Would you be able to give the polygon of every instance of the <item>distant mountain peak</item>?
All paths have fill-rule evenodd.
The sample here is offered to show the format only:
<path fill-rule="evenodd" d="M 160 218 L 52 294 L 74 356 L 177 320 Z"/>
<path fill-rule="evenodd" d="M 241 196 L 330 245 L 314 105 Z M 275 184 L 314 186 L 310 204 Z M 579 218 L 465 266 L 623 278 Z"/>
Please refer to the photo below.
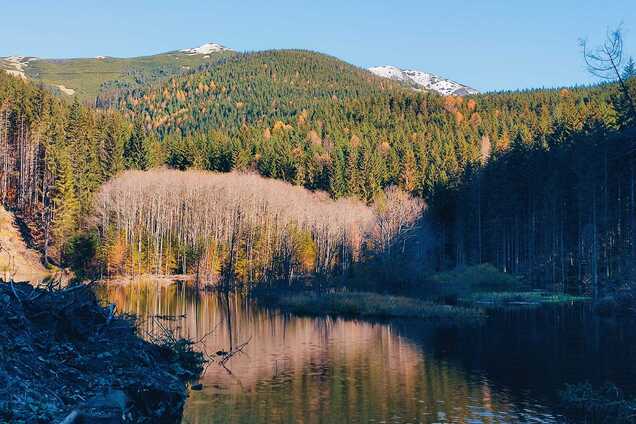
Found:
<path fill-rule="evenodd" d="M 188 48 L 180 50 L 180 52 L 192 55 L 198 54 L 201 55 L 206 55 L 212 53 L 223 51 L 230 51 L 231 49 L 225 47 L 220 44 L 216 43 L 208 42 L 198 47 L 192 48 Z"/>
<path fill-rule="evenodd" d="M 445 78 L 440 77 L 436 75 L 420 71 L 403 69 L 394 66 L 387 65 L 369 68 L 369 71 L 378 76 L 406 83 L 413 86 L 418 89 L 422 89 L 434 91 L 445 96 L 454 95 L 459 96 L 475 94 L 479 94 L 479 91 L 470 87 Z"/>

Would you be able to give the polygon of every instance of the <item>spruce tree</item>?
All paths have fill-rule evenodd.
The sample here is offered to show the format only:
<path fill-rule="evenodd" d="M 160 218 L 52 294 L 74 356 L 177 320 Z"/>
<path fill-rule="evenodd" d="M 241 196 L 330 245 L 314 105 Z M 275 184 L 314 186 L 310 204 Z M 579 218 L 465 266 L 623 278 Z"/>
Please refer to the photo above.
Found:
<path fill-rule="evenodd" d="M 55 193 L 53 198 L 54 210 L 54 234 L 57 241 L 61 244 L 65 243 L 76 230 L 79 211 L 79 202 L 75 190 L 74 174 L 72 164 L 69 153 L 64 150 L 59 153 L 57 167 L 58 177 L 55 183 Z"/>
<path fill-rule="evenodd" d="M 148 154 L 145 143 L 145 132 L 143 124 L 140 120 L 137 120 L 134 125 L 133 131 L 125 145 L 124 152 L 125 165 L 127 169 L 135 169 L 146 170 L 148 167 Z"/>

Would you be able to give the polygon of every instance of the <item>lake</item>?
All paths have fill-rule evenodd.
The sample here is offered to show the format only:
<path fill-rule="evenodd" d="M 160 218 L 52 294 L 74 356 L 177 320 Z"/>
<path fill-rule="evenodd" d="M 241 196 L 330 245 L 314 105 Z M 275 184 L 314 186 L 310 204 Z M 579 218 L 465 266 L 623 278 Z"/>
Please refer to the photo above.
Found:
<path fill-rule="evenodd" d="M 197 293 L 177 285 L 131 285 L 104 286 L 98 290 L 103 300 L 116 303 L 118 310 L 137 314 L 142 333 L 156 333 L 163 326 L 171 327 L 179 336 L 202 341 L 201 346 L 208 353 L 228 351 L 244 344 L 243 350 L 228 360 L 224 367 L 212 362 L 201 379 L 205 389 L 192 392 L 185 409 L 183 423 L 547 423 L 564 422 L 554 407 L 559 392 L 567 382 L 615 383 L 629 394 L 636 394 L 636 325 L 594 318 L 586 304 L 495 312 L 483 325 L 454 327 L 415 320 L 365 321 L 325 317 L 299 317 L 261 307 L 251 298 L 237 294 Z M 175 316 L 176 320 L 166 320 L 164 316 Z"/>

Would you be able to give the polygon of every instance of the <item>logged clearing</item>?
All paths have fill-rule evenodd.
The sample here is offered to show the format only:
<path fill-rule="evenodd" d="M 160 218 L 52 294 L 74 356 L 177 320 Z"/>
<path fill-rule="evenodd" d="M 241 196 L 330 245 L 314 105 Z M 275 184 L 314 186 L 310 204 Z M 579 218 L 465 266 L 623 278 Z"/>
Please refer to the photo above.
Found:
<path fill-rule="evenodd" d="M 203 369 L 203 355 L 192 350 L 192 343 L 173 337 L 171 333 L 151 335 L 153 343 L 143 340 L 137 333 L 134 319 L 116 315 L 114 307 L 102 307 L 90 286 L 78 285 L 62 290 L 37 289 L 26 283 L 0 284 L 0 398 L 0 423 L 131 423 L 179 423 L 187 395 L 186 383 L 199 377 Z"/>
<path fill-rule="evenodd" d="M 50 274 L 42 264 L 39 253 L 28 247 L 22 237 L 13 215 L 0 205 L 0 278 L 7 280 L 12 279 L 16 281 L 31 281 L 35 282 L 40 281 L 50 275 Z"/>

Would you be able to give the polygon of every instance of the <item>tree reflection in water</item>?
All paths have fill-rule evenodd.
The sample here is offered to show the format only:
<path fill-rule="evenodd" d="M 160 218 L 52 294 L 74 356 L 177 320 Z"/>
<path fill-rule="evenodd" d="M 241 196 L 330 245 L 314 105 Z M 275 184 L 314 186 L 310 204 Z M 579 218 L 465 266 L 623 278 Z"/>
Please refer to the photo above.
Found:
<path fill-rule="evenodd" d="M 529 401 L 513 403 L 507 390 L 494 385 L 484 376 L 463 371 L 397 333 L 393 325 L 341 319 L 296 317 L 259 307 L 251 300 L 240 295 L 197 294 L 174 285 L 168 286 L 150 283 L 100 288 L 101 295 L 117 304 L 119 310 L 139 315 L 141 331 L 150 332 L 157 330 L 151 316 L 186 316 L 167 323 L 180 336 L 197 340 L 209 333 L 204 341 L 206 352 L 229 351 L 238 344 L 250 340 L 243 353 L 233 356 L 227 364 L 229 372 L 212 363 L 201 380 L 205 390 L 192 393 L 186 408 L 184 423 L 350 423 L 385 422 L 389 423 L 478 422 L 526 422 L 534 419 L 543 422 L 557 422 L 548 409 Z"/>

